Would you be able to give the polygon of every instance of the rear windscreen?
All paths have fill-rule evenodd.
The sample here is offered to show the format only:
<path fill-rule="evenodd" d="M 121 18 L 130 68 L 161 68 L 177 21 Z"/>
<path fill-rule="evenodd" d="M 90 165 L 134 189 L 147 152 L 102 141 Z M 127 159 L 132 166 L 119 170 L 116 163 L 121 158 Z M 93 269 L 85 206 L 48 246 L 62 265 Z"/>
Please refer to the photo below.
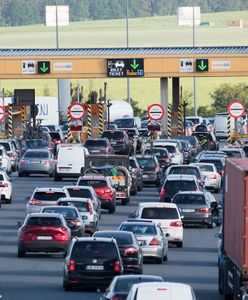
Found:
<path fill-rule="evenodd" d="M 148 167 L 155 168 L 156 168 L 156 164 L 154 159 L 151 157 L 149 158 L 137 158 L 138 162 L 140 166 L 144 166 L 146 168 L 150 168 Z"/>
<path fill-rule="evenodd" d="M 176 208 L 158 207 L 153 207 L 155 208 L 149 207 L 148 208 L 144 208 L 142 211 L 141 218 L 144 219 L 178 219 L 179 217 Z"/>
<path fill-rule="evenodd" d="M 60 140 L 61 138 L 60 134 L 57 132 L 49 132 L 50 135 L 52 139 L 56 139 Z"/>
<path fill-rule="evenodd" d="M 200 162 L 210 163 L 214 164 L 218 172 L 222 172 L 224 170 L 224 166 L 222 165 L 221 161 L 215 160 L 200 160 Z"/>
<path fill-rule="evenodd" d="M 154 225 L 135 224 L 134 224 L 125 224 L 121 226 L 120 230 L 124 231 L 128 231 L 132 232 L 136 235 L 157 235 L 156 230 Z"/>
<path fill-rule="evenodd" d="M 205 198 L 201 195 L 190 195 L 186 194 L 188 195 L 178 195 L 173 199 L 173 203 L 178 204 L 206 204 Z"/>
<path fill-rule="evenodd" d="M 168 153 L 165 150 L 161 149 L 156 149 L 156 148 L 152 150 L 150 149 L 145 150 L 145 154 L 155 155 L 156 157 L 160 158 L 164 158 L 168 157 Z"/>
<path fill-rule="evenodd" d="M 27 225 L 32 226 L 43 226 L 47 227 L 51 226 L 55 227 L 59 227 L 63 225 L 60 219 L 55 217 L 32 217 L 28 219 Z"/>
<path fill-rule="evenodd" d="M 42 212 L 45 213 L 57 213 L 63 215 L 64 218 L 67 219 L 74 219 L 78 217 L 77 213 L 75 209 L 76 208 L 72 209 L 68 207 L 64 207 L 58 206 L 57 208 L 51 207 L 53 208 L 44 208 Z"/>
<path fill-rule="evenodd" d="M 66 197 L 66 194 L 62 192 L 36 192 L 33 197 L 33 198 L 37 200 L 52 201 L 57 201 L 58 199 Z"/>
<path fill-rule="evenodd" d="M 214 170 L 213 166 L 209 165 L 201 165 L 200 167 L 201 171 L 206 172 L 213 172 Z"/>
<path fill-rule="evenodd" d="M 114 238 L 119 246 L 124 245 L 128 245 L 132 244 L 132 239 L 130 235 L 128 234 L 122 234 L 121 232 L 115 233 L 101 232 L 97 232 L 97 233 L 93 235 L 97 237 Z"/>
<path fill-rule="evenodd" d="M 195 175 L 198 179 L 200 176 L 199 172 L 197 168 L 189 167 L 172 167 L 169 174 L 177 174 L 181 175 L 179 174 L 190 175 Z"/>
<path fill-rule="evenodd" d="M 110 140 L 118 140 L 123 138 L 124 137 L 123 133 L 118 131 L 119 132 L 114 132 L 114 131 L 112 132 L 105 132 L 102 134 L 102 138 L 108 138 Z"/>
<path fill-rule="evenodd" d="M 166 194 L 171 195 L 175 195 L 177 192 L 182 191 L 195 191 L 197 187 L 196 186 L 195 182 L 192 180 L 193 181 L 185 180 L 169 180 L 167 181 L 166 181 L 164 189 L 165 189 L 166 193 Z"/>
<path fill-rule="evenodd" d="M 87 140 L 85 143 L 85 147 L 90 146 L 97 147 L 95 146 L 105 147 L 106 145 L 106 141 L 102 140 Z"/>
<path fill-rule="evenodd" d="M 43 152 L 33 151 L 28 151 L 24 154 L 24 158 L 49 158 L 49 154 L 50 153 L 46 152 L 41 151 Z"/>
<path fill-rule="evenodd" d="M 92 199 L 90 198 L 92 198 L 91 192 L 89 190 L 83 189 L 67 189 L 69 193 L 70 197 L 88 198 Z"/>
<path fill-rule="evenodd" d="M 86 259 L 91 258 L 89 259 L 105 258 L 114 259 L 118 257 L 118 253 L 114 243 L 107 242 L 91 241 L 87 241 L 83 242 L 76 242 L 73 247 L 71 255 L 71 259 L 79 260 Z"/>
<path fill-rule="evenodd" d="M 101 180 L 80 180 L 79 185 L 85 186 L 89 186 L 99 188 L 105 187 L 107 185 L 106 182 L 107 181 Z"/>

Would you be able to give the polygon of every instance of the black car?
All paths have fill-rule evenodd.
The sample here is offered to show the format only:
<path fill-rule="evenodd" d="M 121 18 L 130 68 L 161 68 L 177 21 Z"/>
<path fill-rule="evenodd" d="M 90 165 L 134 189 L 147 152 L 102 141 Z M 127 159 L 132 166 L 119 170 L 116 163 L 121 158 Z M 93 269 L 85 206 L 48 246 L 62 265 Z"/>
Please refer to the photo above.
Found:
<path fill-rule="evenodd" d="M 103 132 L 102 136 L 100 137 L 109 139 L 110 143 L 114 150 L 115 154 L 123 154 L 130 155 L 132 152 L 133 147 L 131 142 L 126 132 L 121 130 L 115 130 L 111 131 L 107 131 Z"/>
<path fill-rule="evenodd" d="M 114 150 L 111 145 L 108 139 L 107 138 L 104 138 L 100 139 L 89 139 L 85 141 L 84 147 L 87 148 L 90 154 L 113 154 L 114 152 Z"/>
<path fill-rule="evenodd" d="M 113 280 L 108 288 L 107 287 L 106 293 L 101 296 L 100 300 L 111 300 L 115 299 L 118 300 L 126 300 L 130 290 L 133 284 L 136 284 L 146 282 L 162 282 L 164 281 L 162 277 L 158 276 L 148 275 L 122 275 L 120 276 L 116 276 Z"/>
<path fill-rule="evenodd" d="M 146 149 L 144 153 L 145 154 L 153 155 L 157 157 L 161 170 L 165 171 L 171 164 L 171 158 L 169 153 L 167 149 L 165 148 L 161 148 L 157 147 L 153 149 Z"/>
<path fill-rule="evenodd" d="M 149 155 L 137 155 L 134 157 L 136 157 L 140 167 L 142 169 L 143 173 L 143 183 L 152 183 L 156 186 L 158 187 L 160 183 L 160 170 L 159 163 L 156 157 L 157 156 Z"/>
<path fill-rule="evenodd" d="M 134 157 L 130 157 L 129 160 L 130 174 L 137 188 L 137 191 L 141 191 L 143 188 L 143 174 L 141 168 L 139 166 L 137 159 Z"/>
<path fill-rule="evenodd" d="M 118 231 L 99 231 L 94 233 L 93 237 L 98 237 L 113 238 L 116 240 L 122 260 L 124 269 L 124 272 L 129 273 L 143 274 L 143 256 L 142 251 L 133 233 L 132 232 Z"/>
<path fill-rule="evenodd" d="M 63 287 L 65 291 L 70 291 L 74 287 L 84 287 L 97 289 L 100 288 L 106 288 L 115 276 L 123 274 L 123 267 L 121 257 L 115 239 L 109 238 L 99 238 L 93 237 L 91 238 L 75 238 L 72 240 L 70 248 L 66 257 L 63 269 Z"/>

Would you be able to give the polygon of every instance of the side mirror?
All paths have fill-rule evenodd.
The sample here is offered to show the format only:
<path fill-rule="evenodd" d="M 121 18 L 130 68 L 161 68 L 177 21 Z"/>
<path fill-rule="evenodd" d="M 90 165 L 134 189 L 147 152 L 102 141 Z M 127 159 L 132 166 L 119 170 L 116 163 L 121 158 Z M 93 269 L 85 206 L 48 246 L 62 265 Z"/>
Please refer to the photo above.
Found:
<path fill-rule="evenodd" d="M 135 213 L 131 213 L 131 215 L 130 213 L 128 217 L 131 218 L 135 218 Z"/>
<path fill-rule="evenodd" d="M 27 202 L 32 198 L 29 196 L 25 198 L 26 203 Z"/>
<path fill-rule="evenodd" d="M 19 229 L 22 225 L 22 222 L 21 221 L 18 221 L 17 220 L 16 225 Z"/>

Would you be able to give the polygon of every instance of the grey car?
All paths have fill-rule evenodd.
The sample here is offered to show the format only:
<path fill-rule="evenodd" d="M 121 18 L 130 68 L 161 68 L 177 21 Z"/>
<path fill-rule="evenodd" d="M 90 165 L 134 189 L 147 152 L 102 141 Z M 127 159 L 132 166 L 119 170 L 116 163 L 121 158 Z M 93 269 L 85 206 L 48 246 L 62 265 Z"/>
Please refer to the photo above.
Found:
<path fill-rule="evenodd" d="M 220 225 L 221 216 L 220 209 L 213 195 L 209 192 L 185 192 L 180 192 L 176 194 L 172 201 L 172 203 L 176 204 L 180 212 L 182 218 L 183 224 L 192 224 L 207 225 L 208 228 L 213 228 L 215 224 Z"/>
<path fill-rule="evenodd" d="M 24 175 L 35 174 L 47 174 L 50 176 L 48 177 L 53 177 L 54 169 L 55 166 L 53 154 L 49 150 L 41 149 L 36 149 L 34 150 L 27 150 L 19 162 L 18 175 L 19 177 L 23 177 Z"/>

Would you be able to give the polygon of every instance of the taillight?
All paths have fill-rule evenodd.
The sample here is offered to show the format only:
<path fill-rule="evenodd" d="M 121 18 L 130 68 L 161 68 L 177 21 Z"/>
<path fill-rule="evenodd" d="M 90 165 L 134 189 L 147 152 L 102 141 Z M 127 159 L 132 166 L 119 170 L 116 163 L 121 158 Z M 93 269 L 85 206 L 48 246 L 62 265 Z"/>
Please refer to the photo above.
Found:
<path fill-rule="evenodd" d="M 50 163 L 50 161 L 48 160 L 44 160 L 44 162 L 42 162 L 46 165 L 49 165 Z"/>
<path fill-rule="evenodd" d="M 160 196 L 163 197 L 165 196 L 165 190 L 163 186 L 161 190 Z"/>
<path fill-rule="evenodd" d="M 92 208 L 89 202 L 88 203 L 88 207 L 90 215 L 94 214 L 93 213 Z"/>
<path fill-rule="evenodd" d="M 137 254 L 138 252 L 138 250 L 134 248 L 128 248 L 124 250 L 124 253 L 127 254 Z"/>
<path fill-rule="evenodd" d="M 75 269 L 75 261 L 74 260 L 70 260 L 68 266 L 68 268 L 70 271 L 74 271 Z"/>
<path fill-rule="evenodd" d="M 217 178 L 216 174 L 213 174 L 213 176 L 212 174 L 210 178 L 213 179 L 217 179 Z"/>
<path fill-rule="evenodd" d="M 159 167 L 156 167 L 155 169 L 155 173 L 158 173 L 159 171 Z"/>
<path fill-rule="evenodd" d="M 70 220 L 71 224 L 73 224 L 75 226 L 80 227 L 78 226 L 82 226 L 81 225 L 80 221 L 76 220 L 72 220 L 71 222 Z"/>
<path fill-rule="evenodd" d="M 0 184 L 0 187 L 4 187 L 2 188 L 7 187 L 8 187 L 8 183 L 2 183 L 4 184 Z"/>
<path fill-rule="evenodd" d="M 23 160 L 22 158 L 19 162 L 20 164 L 24 164 L 25 162 L 24 158 Z"/>
<path fill-rule="evenodd" d="M 29 205 L 40 205 L 41 203 L 41 201 L 39 200 L 34 199 L 30 199 L 28 202 Z"/>
<path fill-rule="evenodd" d="M 169 157 L 165 158 L 165 162 L 167 162 L 167 163 L 171 160 L 168 158 Z"/>
<path fill-rule="evenodd" d="M 153 238 L 149 244 L 151 246 L 159 246 L 159 240 L 158 242 L 157 238 Z"/>
<path fill-rule="evenodd" d="M 204 214 L 210 213 L 210 209 L 206 207 L 205 208 L 201 208 L 197 211 L 199 211 L 199 213 Z"/>
<path fill-rule="evenodd" d="M 224 171 L 221 171 L 220 174 L 222 176 L 224 176 Z"/>
<path fill-rule="evenodd" d="M 114 271 L 116 272 L 120 272 L 121 270 L 121 264 L 119 260 L 117 260 L 116 262 L 115 260 L 114 267 Z"/>
<path fill-rule="evenodd" d="M 125 138 L 120 138 L 119 141 L 124 142 L 125 140 Z"/>
<path fill-rule="evenodd" d="M 170 223 L 170 226 L 173 227 L 182 227 L 182 222 L 180 221 L 174 221 Z"/>
<path fill-rule="evenodd" d="M 60 140 L 56 140 L 55 142 L 56 146 L 57 144 L 61 144 L 61 141 Z"/>

